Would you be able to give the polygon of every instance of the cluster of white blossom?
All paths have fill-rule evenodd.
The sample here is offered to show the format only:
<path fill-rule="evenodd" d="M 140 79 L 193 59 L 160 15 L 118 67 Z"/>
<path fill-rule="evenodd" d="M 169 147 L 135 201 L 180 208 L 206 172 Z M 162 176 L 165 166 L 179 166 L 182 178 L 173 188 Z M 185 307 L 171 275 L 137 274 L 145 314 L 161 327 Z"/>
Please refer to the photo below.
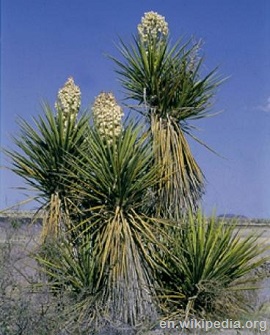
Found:
<path fill-rule="evenodd" d="M 72 120 L 76 118 L 81 104 L 81 92 L 79 87 L 75 85 L 74 81 L 72 77 L 70 77 L 64 85 L 58 92 L 57 100 L 55 104 L 55 107 L 58 111 L 61 110 L 63 114 L 63 119 L 65 127 L 66 126 L 68 121 L 67 121 L 69 116 L 71 120 Z"/>
<path fill-rule="evenodd" d="M 199 42 L 195 42 L 191 50 L 189 55 L 188 70 L 191 72 L 193 72 L 198 64 L 201 58 L 200 55 L 199 55 L 202 44 L 202 40 L 199 40 Z"/>
<path fill-rule="evenodd" d="M 112 139 L 116 136 L 119 136 L 122 130 L 122 120 L 123 112 L 120 106 L 118 105 L 114 96 L 112 93 L 108 93 L 102 92 L 97 97 L 94 102 L 92 109 L 95 124 L 101 136 L 106 137 L 109 143 L 112 143 Z"/>
<path fill-rule="evenodd" d="M 144 42 L 148 42 L 150 38 L 150 40 L 159 40 L 167 36 L 169 31 L 168 28 L 168 24 L 165 20 L 165 17 L 162 16 L 155 12 L 152 11 L 150 12 L 145 13 L 141 20 L 141 22 L 138 26 L 138 31 L 140 36 Z"/>

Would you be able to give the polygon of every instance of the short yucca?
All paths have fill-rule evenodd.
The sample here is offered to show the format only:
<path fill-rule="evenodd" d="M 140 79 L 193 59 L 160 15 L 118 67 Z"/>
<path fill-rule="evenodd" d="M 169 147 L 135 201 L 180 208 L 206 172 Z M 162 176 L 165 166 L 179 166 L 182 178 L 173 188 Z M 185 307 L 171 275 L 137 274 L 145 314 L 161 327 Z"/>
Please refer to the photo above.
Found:
<path fill-rule="evenodd" d="M 248 303 L 243 298 L 242 292 L 256 286 L 251 272 L 266 261 L 262 254 L 270 247 L 258 243 L 259 235 L 253 233 L 244 237 L 237 230 L 235 221 L 224 221 L 213 216 L 209 219 L 199 212 L 195 215 L 190 213 L 183 221 L 181 227 L 177 227 L 172 231 L 169 248 L 170 253 L 166 261 L 171 273 L 169 276 L 165 275 L 163 279 L 165 288 L 163 296 L 169 319 L 174 315 L 184 315 L 193 314 L 202 316 L 207 314 L 225 317 L 239 315 L 248 307 Z"/>

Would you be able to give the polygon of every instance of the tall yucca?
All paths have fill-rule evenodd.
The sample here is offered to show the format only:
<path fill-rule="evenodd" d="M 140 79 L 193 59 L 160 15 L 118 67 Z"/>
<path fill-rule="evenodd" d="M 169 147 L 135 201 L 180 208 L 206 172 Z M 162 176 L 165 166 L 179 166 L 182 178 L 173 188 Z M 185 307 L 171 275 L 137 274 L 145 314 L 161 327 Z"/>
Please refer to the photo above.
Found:
<path fill-rule="evenodd" d="M 119 49 L 123 60 L 119 60 L 111 56 L 117 67 L 116 71 L 125 90 L 127 99 L 133 99 L 138 102 L 138 107 L 133 107 L 143 115 L 150 126 L 150 135 L 153 145 L 157 149 L 156 163 L 161 164 L 160 174 L 163 178 L 161 196 L 157 201 L 160 214 L 167 217 L 178 218 L 190 208 L 195 211 L 204 189 L 204 176 L 193 156 L 185 136 L 187 134 L 196 139 L 191 132 L 192 127 L 188 121 L 208 116 L 210 104 L 216 88 L 220 83 L 217 78 L 216 69 L 203 76 L 201 69 L 204 59 L 198 55 L 199 43 L 192 45 L 191 42 L 184 43 L 180 41 L 171 46 L 169 41 L 167 25 L 163 17 L 154 12 L 146 13 L 141 23 L 138 27 L 138 35 L 134 37 L 134 44 L 128 45 L 121 41 Z"/>
<path fill-rule="evenodd" d="M 63 112 L 60 107 L 56 115 L 48 105 L 44 105 L 44 115 L 34 119 L 34 126 L 22 119 L 19 120 L 19 124 L 21 133 L 14 140 L 17 149 L 12 150 L 5 150 L 6 154 L 11 158 L 12 170 L 26 181 L 36 192 L 35 199 L 41 203 L 40 209 L 44 210 L 45 214 L 44 221 L 44 237 L 49 234 L 57 235 L 59 233 L 61 217 L 63 215 L 68 215 L 72 207 L 69 196 L 63 183 L 62 172 L 71 167 L 66 160 L 67 154 L 77 157 L 82 149 L 85 145 L 85 140 L 89 127 L 89 116 L 83 115 L 77 122 L 72 115 L 64 117 Z"/>

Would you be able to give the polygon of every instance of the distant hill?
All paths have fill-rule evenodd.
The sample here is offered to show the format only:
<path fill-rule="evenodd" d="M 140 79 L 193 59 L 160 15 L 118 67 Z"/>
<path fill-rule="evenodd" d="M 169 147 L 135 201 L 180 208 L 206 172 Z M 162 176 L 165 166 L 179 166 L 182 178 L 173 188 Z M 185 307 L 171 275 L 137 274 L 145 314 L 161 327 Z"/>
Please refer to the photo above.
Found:
<path fill-rule="evenodd" d="M 248 220 L 249 218 L 247 216 L 229 213 L 227 214 L 222 214 L 218 215 L 218 218 L 232 219 L 235 218 L 235 219 Z"/>

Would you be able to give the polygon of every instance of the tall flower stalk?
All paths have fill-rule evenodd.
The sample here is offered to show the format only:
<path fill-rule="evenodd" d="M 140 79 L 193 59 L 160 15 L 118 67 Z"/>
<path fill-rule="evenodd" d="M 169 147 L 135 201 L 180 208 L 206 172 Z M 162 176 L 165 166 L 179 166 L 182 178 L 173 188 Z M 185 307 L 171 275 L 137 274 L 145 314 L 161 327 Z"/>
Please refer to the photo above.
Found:
<path fill-rule="evenodd" d="M 76 86 L 72 77 L 70 77 L 64 85 L 58 92 L 58 94 L 57 99 L 55 103 L 55 107 L 58 112 L 58 113 L 62 112 L 64 126 L 66 129 L 69 121 L 74 122 L 76 119 L 81 103 L 81 93 L 80 89 L 77 85 Z"/>
<path fill-rule="evenodd" d="M 152 11 L 150 12 L 145 13 L 144 17 L 142 17 L 141 22 L 138 26 L 138 32 L 142 41 L 147 45 L 165 40 L 167 36 L 169 31 L 168 28 L 168 23 L 166 22 L 164 17 L 155 12 Z"/>

